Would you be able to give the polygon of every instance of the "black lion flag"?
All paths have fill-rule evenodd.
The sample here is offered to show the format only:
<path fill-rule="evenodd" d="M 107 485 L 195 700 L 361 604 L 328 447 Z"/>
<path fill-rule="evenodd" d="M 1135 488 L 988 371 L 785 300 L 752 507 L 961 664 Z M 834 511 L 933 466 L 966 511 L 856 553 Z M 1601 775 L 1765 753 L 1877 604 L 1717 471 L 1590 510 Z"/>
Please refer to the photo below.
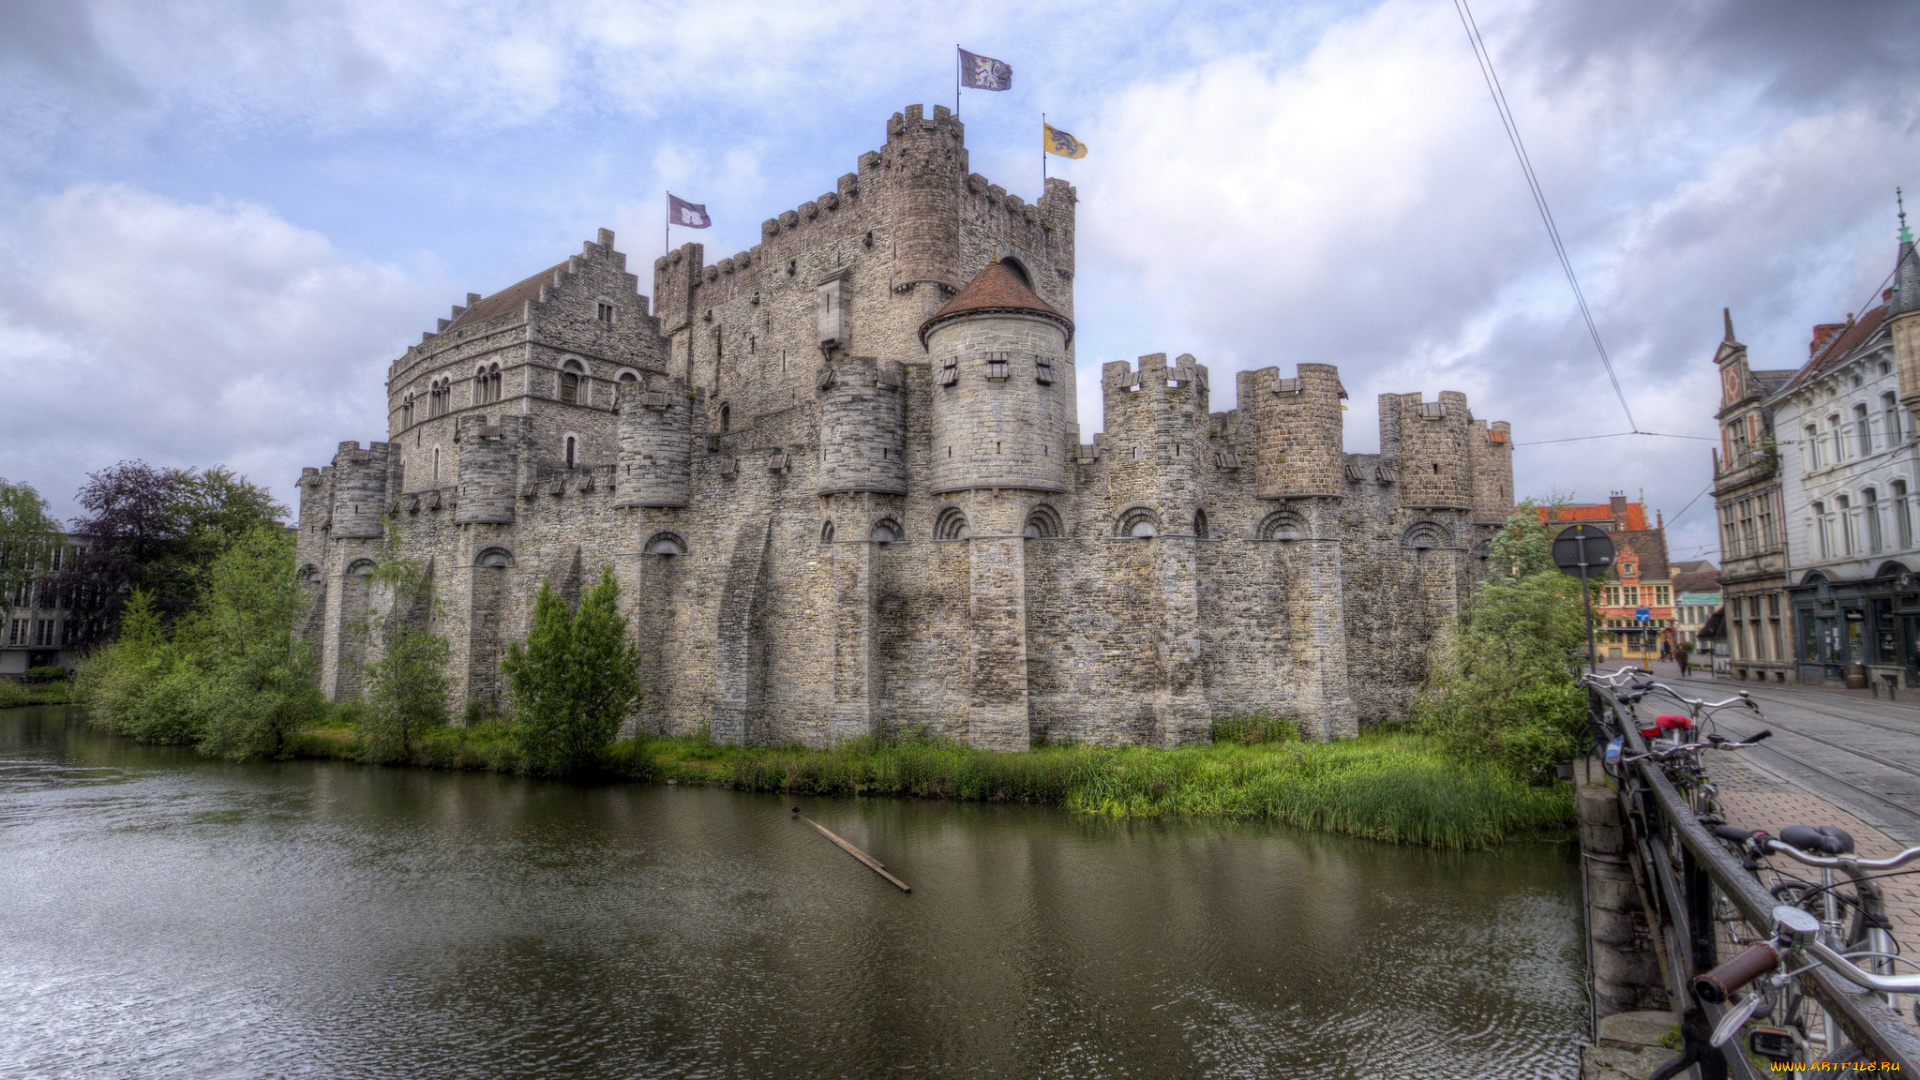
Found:
<path fill-rule="evenodd" d="M 1000 60 L 972 53 L 964 49 L 959 49 L 962 87 L 994 91 L 1005 91 L 1011 88 L 1013 74 L 1010 65 Z"/>
<path fill-rule="evenodd" d="M 710 227 L 711 221 L 703 204 L 693 204 L 668 193 L 669 206 L 668 221 L 670 225 L 702 229 Z"/>

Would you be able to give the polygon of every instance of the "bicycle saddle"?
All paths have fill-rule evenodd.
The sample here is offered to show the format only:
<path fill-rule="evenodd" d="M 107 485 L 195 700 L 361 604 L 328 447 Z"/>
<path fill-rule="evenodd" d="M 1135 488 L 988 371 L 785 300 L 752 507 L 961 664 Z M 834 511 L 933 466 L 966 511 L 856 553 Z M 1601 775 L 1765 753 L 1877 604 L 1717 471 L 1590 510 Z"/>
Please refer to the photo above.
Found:
<path fill-rule="evenodd" d="M 1854 849 L 1854 839 L 1843 830 L 1830 826 L 1793 825 L 1783 829 L 1777 838 L 1782 842 L 1805 851 L 1833 855 L 1850 854 Z"/>

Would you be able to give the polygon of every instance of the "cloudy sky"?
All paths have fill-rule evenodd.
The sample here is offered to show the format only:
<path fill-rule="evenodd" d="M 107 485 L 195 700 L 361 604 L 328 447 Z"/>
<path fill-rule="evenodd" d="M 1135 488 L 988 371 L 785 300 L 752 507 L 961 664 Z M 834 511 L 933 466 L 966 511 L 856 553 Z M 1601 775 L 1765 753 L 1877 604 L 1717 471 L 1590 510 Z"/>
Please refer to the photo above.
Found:
<path fill-rule="evenodd" d="M 127 457 L 174 465 L 230 464 L 291 502 L 300 466 L 325 462 L 338 439 L 383 437 L 383 367 L 468 291 L 493 292 L 562 257 L 607 225 L 639 264 L 659 253 L 663 188 L 709 204 L 714 256 L 751 246 L 762 220 L 831 188 L 906 103 L 950 102 L 954 42 L 1013 64 L 1014 91 L 969 94 L 963 109 L 975 169 L 1029 199 L 1039 195 L 1038 113 L 1092 146 L 1087 159 L 1054 166 L 1080 189 L 1078 348 L 1083 367 L 1154 351 L 1191 352 L 1210 365 L 1227 408 L 1235 369 L 1334 361 L 1353 395 L 1347 448 L 1377 448 L 1374 394 L 1462 389 L 1479 417 L 1514 421 L 1520 493 L 1591 500 L 1640 491 L 1671 520 L 1710 483 L 1709 442 L 1651 437 L 1527 446 L 1529 442 L 1627 430 L 1528 195 L 1451 0 L 1234 5 L 1122 0 L 1002 4 L 655 2 L 0 0 L 0 476 L 34 483 L 64 516 L 85 473 Z M 1893 263 L 1895 185 L 1920 189 L 1920 4 L 1475 0 L 1474 10 L 1640 428 L 1710 437 L 1716 390 L 1710 359 L 1727 305 L 1760 367 L 1804 362 L 1810 326 L 1862 309 Z M 1708 498 L 1677 521 L 1673 555 L 1715 557 Z M 1085 430 L 1098 429 L 1097 378 L 1082 378 Z"/>

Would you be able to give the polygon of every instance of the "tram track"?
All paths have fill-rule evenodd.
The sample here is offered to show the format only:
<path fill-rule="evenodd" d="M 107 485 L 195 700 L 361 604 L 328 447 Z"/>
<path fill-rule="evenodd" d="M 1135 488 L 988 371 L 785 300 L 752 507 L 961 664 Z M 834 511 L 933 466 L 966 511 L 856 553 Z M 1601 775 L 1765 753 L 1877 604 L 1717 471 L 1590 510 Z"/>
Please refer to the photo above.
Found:
<path fill-rule="evenodd" d="M 1891 811 L 1911 828 L 1920 829 L 1920 814 L 1906 805 L 1852 781 L 1826 768 L 1768 742 L 1748 749 L 1746 753 L 1757 751 L 1781 759 L 1790 764 L 1791 768 L 1817 774 L 1829 782 Z M 1770 720 L 1767 725 L 1841 750 L 1880 765 L 1884 765 L 1920 778 L 1920 771 L 1892 763 L 1851 749 L 1830 741 L 1791 731 Z M 1736 738 L 1743 741 L 1755 732 L 1735 733 Z M 1790 771 L 1782 774 L 1792 779 Z"/>

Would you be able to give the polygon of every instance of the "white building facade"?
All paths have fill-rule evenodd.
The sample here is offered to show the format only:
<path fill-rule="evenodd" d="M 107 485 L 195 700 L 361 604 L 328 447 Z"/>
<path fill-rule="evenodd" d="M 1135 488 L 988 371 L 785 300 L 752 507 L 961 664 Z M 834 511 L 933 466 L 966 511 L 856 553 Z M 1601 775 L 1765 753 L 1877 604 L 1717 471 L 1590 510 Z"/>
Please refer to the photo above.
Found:
<path fill-rule="evenodd" d="M 1902 392 L 1902 355 L 1895 342 L 1920 307 L 1912 245 L 1903 235 L 1898 279 L 1905 288 L 1889 291 L 1883 305 L 1845 323 L 1816 326 L 1810 362 L 1769 400 L 1778 440 L 1787 552 L 1793 655 L 1800 683 L 1835 683 L 1864 676 L 1874 683 L 1920 687 L 1920 471 L 1910 394 Z"/>

